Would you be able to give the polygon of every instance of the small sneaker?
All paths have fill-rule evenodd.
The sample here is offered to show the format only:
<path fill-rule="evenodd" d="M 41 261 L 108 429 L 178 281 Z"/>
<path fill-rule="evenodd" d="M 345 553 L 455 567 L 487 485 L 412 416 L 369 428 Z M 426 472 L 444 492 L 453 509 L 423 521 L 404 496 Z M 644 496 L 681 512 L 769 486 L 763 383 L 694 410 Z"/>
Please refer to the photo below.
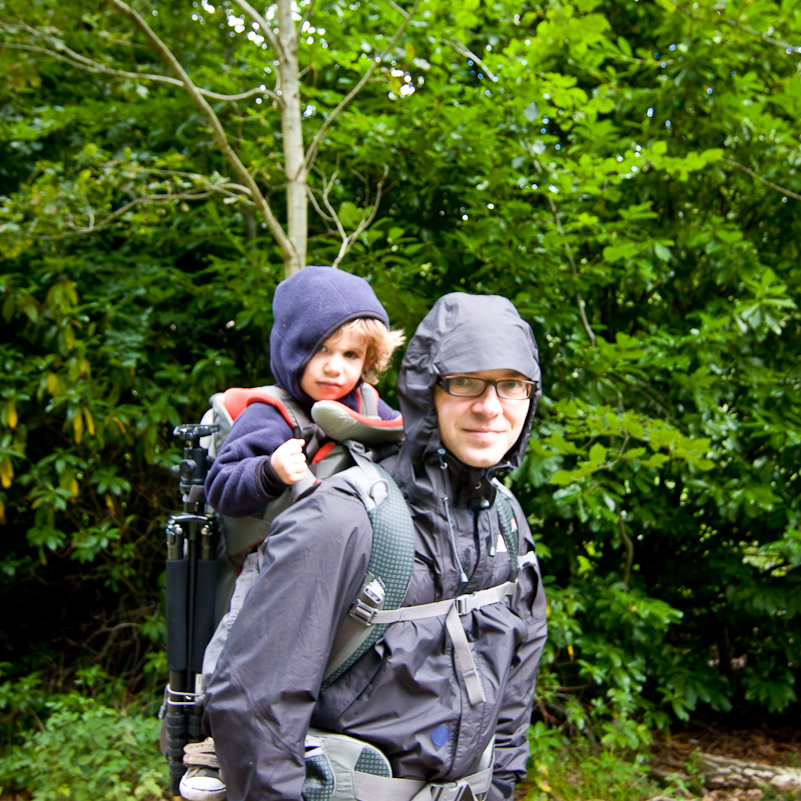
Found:
<path fill-rule="evenodd" d="M 216 756 L 213 739 L 209 737 L 201 743 L 189 743 L 184 748 L 184 764 L 189 768 L 181 779 L 179 786 L 181 797 L 187 801 L 223 801 L 226 796 L 226 787 L 221 774 L 219 762 Z"/>

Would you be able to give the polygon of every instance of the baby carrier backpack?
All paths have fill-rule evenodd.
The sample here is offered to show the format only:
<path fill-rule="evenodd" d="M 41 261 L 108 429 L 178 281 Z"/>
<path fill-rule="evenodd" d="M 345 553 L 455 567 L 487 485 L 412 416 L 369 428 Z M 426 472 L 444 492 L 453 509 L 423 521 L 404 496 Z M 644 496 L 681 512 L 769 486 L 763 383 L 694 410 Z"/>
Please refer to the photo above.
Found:
<path fill-rule="evenodd" d="M 289 394 L 275 386 L 248 389 L 233 388 L 212 397 L 210 407 L 200 424 L 178 426 L 174 432 L 184 443 L 183 461 L 177 466 L 184 510 L 172 516 L 167 525 L 167 657 L 169 676 L 162 713 L 164 720 L 162 749 L 168 758 L 172 794 L 177 797 L 182 776 L 184 745 L 203 740 L 201 725 L 204 689 L 202 678 L 203 655 L 218 620 L 226 612 L 238 569 L 250 551 L 266 537 L 272 520 L 320 480 L 336 474 L 348 482 L 364 503 L 374 533 L 371 555 L 360 593 L 336 633 L 321 687 L 330 686 L 379 640 L 387 626 L 396 621 L 443 617 L 464 679 L 470 704 L 484 703 L 484 693 L 459 616 L 501 600 L 513 593 L 519 568 L 533 559 L 533 554 L 512 563 L 510 579 L 501 585 L 452 599 L 410 607 L 401 607 L 411 575 L 414 558 L 414 527 L 403 495 L 389 474 L 372 460 L 383 457 L 403 435 L 402 420 L 382 421 L 377 416 L 377 395 L 371 386 L 360 388 L 360 412 L 354 412 L 336 401 L 320 401 L 312 407 L 312 420 Z M 210 466 L 237 416 L 252 402 L 268 403 L 278 409 L 297 437 L 306 440 L 306 456 L 316 475 L 291 487 L 259 514 L 248 518 L 228 518 L 207 507 L 202 485 Z M 467 778 L 435 785 L 393 778 L 387 759 L 370 744 L 342 735 L 311 729 L 306 742 L 307 779 L 303 791 L 303 801 L 374 801 L 378 798 L 414 801 L 434 797 L 445 799 L 484 799 L 489 788 L 493 763 L 492 741 Z M 496 483 L 501 532 L 510 554 L 518 554 L 517 528 L 506 488 Z"/>
<path fill-rule="evenodd" d="M 388 608 L 401 604 L 413 563 L 413 528 L 402 495 L 388 474 L 371 460 L 389 453 L 403 436 L 402 419 L 381 420 L 378 415 L 378 394 L 372 386 L 364 385 L 358 389 L 358 412 L 335 401 L 317 402 L 310 418 L 294 398 L 280 387 L 234 388 L 214 395 L 200 423 L 177 426 L 174 433 L 183 443 L 183 460 L 172 470 L 180 476 L 182 511 L 171 516 L 167 524 L 166 601 L 168 683 L 161 712 L 163 718 L 162 749 L 168 758 L 172 794 L 177 796 L 180 779 L 184 772 L 183 745 L 202 740 L 203 670 L 204 653 L 219 621 L 227 613 L 238 573 L 246 557 L 266 538 L 273 519 L 322 479 L 342 472 L 365 504 L 374 530 L 373 556 L 359 601 L 367 608 Z M 217 514 L 205 501 L 204 478 L 236 419 L 251 403 L 269 403 L 278 410 L 297 438 L 303 439 L 311 473 L 255 515 L 240 519 Z M 385 626 L 360 626 L 337 644 L 338 658 L 326 675 L 332 682 L 379 638 Z M 401 519 L 400 527 L 385 521 Z"/>

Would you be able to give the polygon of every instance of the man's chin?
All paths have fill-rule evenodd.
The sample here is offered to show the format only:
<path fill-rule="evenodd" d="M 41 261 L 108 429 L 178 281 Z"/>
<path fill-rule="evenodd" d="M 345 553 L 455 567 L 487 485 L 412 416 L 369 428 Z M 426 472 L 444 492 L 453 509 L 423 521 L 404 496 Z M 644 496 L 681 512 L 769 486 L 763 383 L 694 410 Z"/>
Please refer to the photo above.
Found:
<path fill-rule="evenodd" d="M 466 466 L 483 469 L 495 466 L 503 459 L 504 453 L 499 453 L 497 448 L 491 449 L 470 449 L 465 451 L 462 455 L 458 457 Z"/>

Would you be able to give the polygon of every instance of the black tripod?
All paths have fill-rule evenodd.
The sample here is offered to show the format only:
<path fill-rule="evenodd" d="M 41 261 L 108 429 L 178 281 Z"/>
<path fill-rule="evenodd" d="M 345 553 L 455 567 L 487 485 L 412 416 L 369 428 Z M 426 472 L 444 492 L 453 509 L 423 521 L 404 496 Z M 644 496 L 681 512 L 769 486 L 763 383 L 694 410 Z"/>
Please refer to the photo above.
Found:
<path fill-rule="evenodd" d="M 178 426 L 173 434 L 184 442 L 183 459 L 173 470 L 179 476 L 182 499 L 182 511 L 171 516 L 166 527 L 167 548 L 166 581 L 167 660 L 169 679 L 162 711 L 165 722 L 167 752 L 172 796 L 178 796 L 180 780 L 184 773 L 183 748 L 189 742 L 197 742 L 203 739 L 201 724 L 203 694 L 202 665 L 204 651 L 214 632 L 214 608 L 217 568 L 215 549 L 216 526 L 213 515 L 205 512 L 204 481 L 211 463 L 207 449 L 200 445 L 201 438 L 211 436 L 219 427 L 215 425 L 190 424 Z"/>

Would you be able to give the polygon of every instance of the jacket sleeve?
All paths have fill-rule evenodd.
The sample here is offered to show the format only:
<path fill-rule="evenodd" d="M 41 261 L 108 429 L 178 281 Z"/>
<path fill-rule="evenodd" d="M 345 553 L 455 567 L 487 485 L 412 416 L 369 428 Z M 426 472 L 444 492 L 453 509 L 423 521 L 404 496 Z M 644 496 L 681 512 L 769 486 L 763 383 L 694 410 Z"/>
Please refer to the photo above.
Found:
<path fill-rule="evenodd" d="M 526 734 L 530 724 L 536 683 L 536 672 L 547 634 L 546 602 L 538 563 L 521 569 L 516 590 L 511 603 L 512 609 L 527 626 L 527 637 L 517 650 L 505 691 L 503 703 L 496 730 L 496 751 L 493 784 L 486 801 L 501 801 L 511 797 L 514 785 L 526 778 L 526 766 L 529 750 Z M 519 525 L 520 556 L 534 550 L 533 539 L 522 509 L 515 500 L 512 507 Z"/>
<path fill-rule="evenodd" d="M 276 448 L 293 436 L 292 430 L 275 409 L 267 404 L 255 403 L 247 407 L 235 421 L 230 433 L 210 469 L 205 482 L 206 497 L 213 508 L 226 516 L 241 517 L 258 512 L 282 493 L 285 486 L 275 475 L 269 466 L 269 457 Z"/>
<path fill-rule="evenodd" d="M 372 532 L 363 502 L 340 487 L 325 484 L 276 519 L 265 545 L 262 570 L 233 627 L 209 685 L 204 722 L 214 739 L 227 787 L 227 801 L 300 801 L 305 772 L 304 742 L 335 631 L 361 588 L 372 545 Z"/>

